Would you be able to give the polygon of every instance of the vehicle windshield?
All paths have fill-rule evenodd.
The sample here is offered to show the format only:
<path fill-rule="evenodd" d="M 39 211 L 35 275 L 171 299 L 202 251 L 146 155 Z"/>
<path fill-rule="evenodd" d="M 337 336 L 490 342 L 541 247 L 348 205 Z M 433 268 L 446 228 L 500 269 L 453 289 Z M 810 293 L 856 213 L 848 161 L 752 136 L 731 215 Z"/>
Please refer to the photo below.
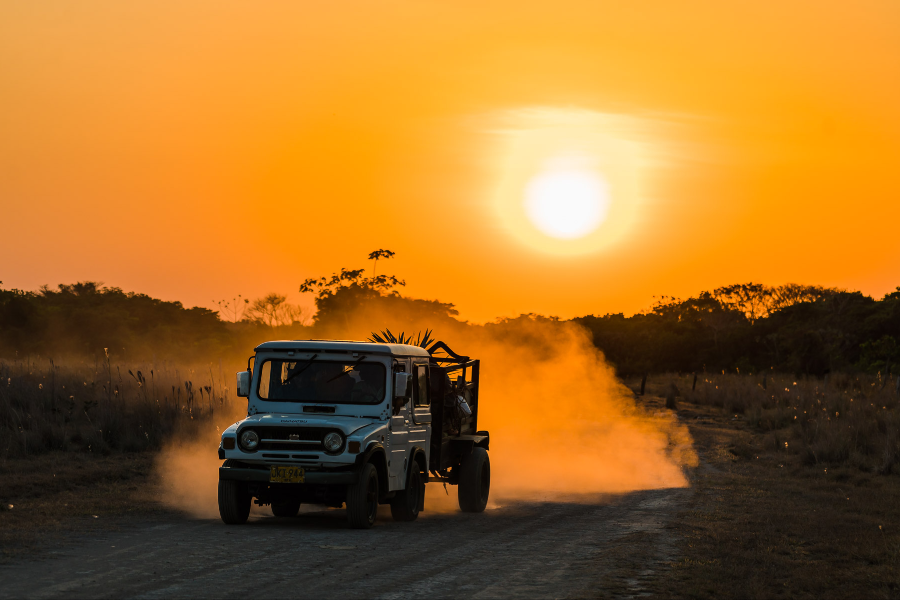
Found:
<path fill-rule="evenodd" d="M 344 361 L 320 360 L 315 356 L 305 360 L 288 360 L 270 359 L 262 363 L 260 372 L 258 394 L 261 399 L 272 401 L 348 404 L 377 404 L 384 400 L 386 388 L 386 370 L 383 364 L 375 362 L 365 362 L 366 356 Z"/>

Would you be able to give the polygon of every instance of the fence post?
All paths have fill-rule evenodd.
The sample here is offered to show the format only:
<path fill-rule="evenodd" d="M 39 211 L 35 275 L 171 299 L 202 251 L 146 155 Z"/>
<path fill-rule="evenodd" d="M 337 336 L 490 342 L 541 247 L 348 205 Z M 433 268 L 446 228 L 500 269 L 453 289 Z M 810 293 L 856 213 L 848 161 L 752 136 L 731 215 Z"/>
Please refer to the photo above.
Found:
<path fill-rule="evenodd" d="M 640 391 L 640 396 L 643 396 L 645 392 L 645 386 L 647 378 L 647 373 L 645 373 L 642 378 L 641 382 Z"/>
<path fill-rule="evenodd" d="M 693 375 L 692 390 L 692 392 L 695 391 L 697 380 L 698 377 L 696 371 Z"/>

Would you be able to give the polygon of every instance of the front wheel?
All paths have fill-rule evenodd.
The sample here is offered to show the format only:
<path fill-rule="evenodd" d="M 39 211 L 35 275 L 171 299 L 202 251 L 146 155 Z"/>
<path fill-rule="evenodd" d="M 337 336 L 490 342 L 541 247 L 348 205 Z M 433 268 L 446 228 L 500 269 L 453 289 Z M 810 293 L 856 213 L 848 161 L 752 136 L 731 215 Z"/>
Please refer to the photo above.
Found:
<path fill-rule="evenodd" d="M 487 451 L 477 446 L 464 460 L 462 464 L 458 487 L 458 500 L 460 509 L 464 512 L 483 512 L 488 502 L 490 486 L 490 464 Z"/>
<path fill-rule="evenodd" d="M 244 524 L 248 519 L 250 511 L 252 499 L 248 491 L 245 483 L 236 481 L 226 480 L 220 480 L 218 484 L 218 504 L 221 520 L 229 525 L 240 524 Z"/>
<path fill-rule="evenodd" d="M 398 491 L 390 503 L 392 517 L 396 521 L 414 521 L 418 515 L 422 497 L 424 493 L 424 485 L 417 463 L 413 462 L 410 466 L 410 471 L 407 481 L 406 489 Z"/>
<path fill-rule="evenodd" d="M 379 492 L 377 471 L 372 463 L 366 463 L 360 471 L 358 481 L 347 486 L 347 496 L 346 500 L 348 521 L 351 528 L 362 529 L 370 528 L 374 524 L 377 513 Z"/>

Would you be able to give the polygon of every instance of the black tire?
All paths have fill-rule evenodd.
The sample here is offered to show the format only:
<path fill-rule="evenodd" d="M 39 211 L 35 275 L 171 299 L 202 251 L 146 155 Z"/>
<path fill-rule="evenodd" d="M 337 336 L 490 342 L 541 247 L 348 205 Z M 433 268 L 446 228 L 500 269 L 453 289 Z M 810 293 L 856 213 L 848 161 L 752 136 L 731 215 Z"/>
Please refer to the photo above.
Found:
<path fill-rule="evenodd" d="M 410 470 L 407 480 L 406 489 L 397 491 L 390 504 L 392 517 L 395 521 L 408 522 L 414 521 L 418 517 L 421 498 L 424 493 L 424 485 L 418 463 L 414 462 L 410 466 Z"/>
<path fill-rule="evenodd" d="M 231 525 L 244 524 L 248 519 L 250 511 L 252 499 L 247 489 L 246 483 L 228 480 L 220 480 L 218 484 L 218 505 L 221 518 L 224 523 Z"/>
<path fill-rule="evenodd" d="M 374 524 L 377 514 L 379 491 L 378 476 L 374 465 L 367 463 L 362 468 L 357 482 L 347 486 L 347 496 L 346 501 L 348 522 L 351 528 L 362 529 L 370 528 Z"/>
<path fill-rule="evenodd" d="M 480 513 L 484 511 L 488 501 L 490 488 L 490 464 L 487 451 L 477 446 L 464 460 L 462 464 L 458 487 L 458 500 L 460 509 L 464 512 Z"/>
<path fill-rule="evenodd" d="M 301 504 L 300 500 L 289 498 L 271 502 L 271 508 L 272 512 L 275 517 L 286 518 L 296 517 L 299 511 Z"/>

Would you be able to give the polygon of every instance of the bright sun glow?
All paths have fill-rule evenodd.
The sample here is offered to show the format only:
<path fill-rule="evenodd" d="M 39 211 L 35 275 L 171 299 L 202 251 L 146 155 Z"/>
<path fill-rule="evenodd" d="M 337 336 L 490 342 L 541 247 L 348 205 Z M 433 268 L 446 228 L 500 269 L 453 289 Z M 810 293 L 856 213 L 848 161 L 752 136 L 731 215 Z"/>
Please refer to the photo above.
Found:
<path fill-rule="evenodd" d="M 504 111 L 490 115 L 489 130 L 498 142 L 490 150 L 496 165 L 496 184 L 491 190 L 491 205 L 498 223 L 511 239 L 539 252 L 560 256 L 588 255 L 612 248 L 626 240 L 635 227 L 643 203 L 638 183 L 646 164 L 645 152 L 652 140 L 653 122 L 626 116 L 573 108 L 531 107 Z"/>
<path fill-rule="evenodd" d="M 573 239 L 582 237 L 592 232 L 605 220 L 609 206 L 608 184 L 596 174 L 586 170 L 554 170 L 537 175 L 527 185 L 525 193 L 525 207 L 528 218 L 540 231 L 549 236 L 561 239 Z"/>

